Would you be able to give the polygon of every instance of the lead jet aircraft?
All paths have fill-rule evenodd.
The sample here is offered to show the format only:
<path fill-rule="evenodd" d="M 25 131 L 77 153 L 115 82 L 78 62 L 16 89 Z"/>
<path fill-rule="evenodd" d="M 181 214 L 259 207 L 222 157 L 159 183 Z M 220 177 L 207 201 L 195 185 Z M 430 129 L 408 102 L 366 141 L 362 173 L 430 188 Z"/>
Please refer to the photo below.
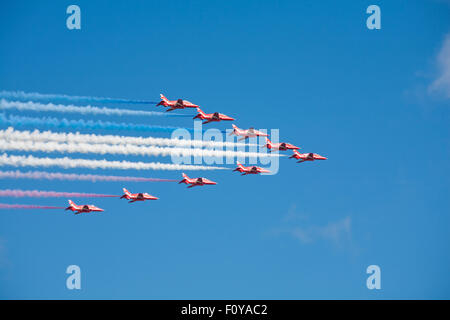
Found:
<path fill-rule="evenodd" d="M 262 168 L 260 167 L 254 166 L 246 167 L 241 164 L 238 161 L 237 164 L 237 168 L 232 171 L 238 171 L 242 173 L 241 175 L 254 174 L 266 173 L 270 173 L 270 171 Z"/>
<path fill-rule="evenodd" d="M 190 178 L 184 173 L 182 173 L 183 178 L 184 179 L 180 181 L 179 184 L 182 183 L 189 184 L 191 185 L 187 187 L 190 188 L 197 186 L 212 185 L 216 185 L 217 183 L 208 179 L 204 178 Z"/>
<path fill-rule="evenodd" d="M 236 126 L 233 124 L 232 123 L 233 131 L 228 135 L 232 136 L 230 135 L 243 136 L 238 141 L 244 140 L 244 139 L 256 137 L 260 136 L 264 136 L 266 137 L 269 135 L 260 131 L 256 130 L 252 127 L 246 130 L 244 129 L 240 129 Z"/>
<path fill-rule="evenodd" d="M 217 112 L 210 114 L 206 114 L 198 107 L 197 106 L 197 110 L 198 114 L 192 119 L 196 119 L 207 120 L 202 123 L 204 124 L 208 124 L 206 123 L 217 121 L 215 122 L 222 121 L 230 121 L 235 120 L 235 119 L 223 114 Z"/>
<path fill-rule="evenodd" d="M 298 160 L 300 159 L 301 160 L 296 162 L 298 163 L 301 163 L 306 161 L 323 160 L 327 160 L 327 158 L 315 153 L 300 153 L 296 150 L 293 150 L 293 154 L 294 153 L 291 157 L 288 158 L 294 158 Z"/>
<path fill-rule="evenodd" d="M 76 214 L 92 212 L 103 212 L 104 210 L 93 205 L 76 205 L 73 201 L 69 200 L 68 199 L 69 204 L 69 208 L 68 206 L 65 210 L 70 210 L 74 212 Z"/>
<path fill-rule="evenodd" d="M 287 143 L 281 142 L 283 143 L 272 143 L 267 137 L 266 140 L 266 144 L 261 147 L 267 147 L 270 151 L 272 150 L 277 151 L 275 150 L 284 151 L 291 149 L 293 150 L 295 149 L 299 149 L 301 148 L 297 147 L 294 145 Z"/>
<path fill-rule="evenodd" d="M 188 101 L 187 100 L 179 99 L 171 101 L 166 98 L 163 94 L 160 94 L 161 100 L 157 105 L 157 106 L 161 105 L 165 107 L 171 107 L 165 111 L 167 112 L 170 111 L 177 109 L 192 108 L 198 108 L 199 106 Z"/>
<path fill-rule="evenodd" d="M 130 200 L 129 203 L 132 203 L 137 201 L 154 200 L 158 200 L 158 198 L 151 195 L 147 193 L 133 193 L 135 194 L 130 193 L 127 189 L 123 188 L 124 195 L 121 196 L 120 199 L 126 198 L 124 199 Z"/>

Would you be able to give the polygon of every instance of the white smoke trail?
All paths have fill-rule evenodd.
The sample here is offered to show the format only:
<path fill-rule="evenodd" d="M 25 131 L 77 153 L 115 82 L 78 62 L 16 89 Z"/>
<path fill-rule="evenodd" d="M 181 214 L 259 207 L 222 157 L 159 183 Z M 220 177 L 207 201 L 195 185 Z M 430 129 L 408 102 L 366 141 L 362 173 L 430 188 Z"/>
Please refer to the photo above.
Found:
<path fill-rule="evenodd" d="M 47 152 L 48 153 L 54 152 L 67 153 L 81 153 L 85 154 L 90 153 L 106 155 L 106 154 L 121 155 L 150 156 L 163 156 L 184 157 L 188 156 L 205 157 L 257 157 L 278 156 L 278 154 L 269 154 L 248 152 L 199 149 L 178 148 L 158 147 L 152 146 L 148 147 L 144 146 L 124 145 L 93 144 L 85 143 L 70 143 L 44 142 L 40 142 L 13 140 L 6 141 L 0 139 L 0 150 L 5 151 Z"/>
<path fill-rule="evenodd" d="M 103 175 L 87 174 L 62 173 L 58 172 L 32 171 L 23 172 L 17 170 L 13 171 L 0 171 L 0 179 L 34 179 L 39 180 L 43 179 L 48 180 L 75 181 L 86 181 L 95 182 L 99 181 L 116 182 L 178 182 L 178 180 L 171 179 L 151 178 L 144 177 L 122 176 Z"/>
<path fill-rule="evenodd" d="M 114 108 L 100 107 L 88 105 L 83 106 L 56 104 L 51 103 L 45 104 L 28 101 L 29 102 L 11 101 L 0 99 L 0 110 L 8 110 L 13 109 L 21 111 L 57 112 L 62 113 L 72 113 L 101 115 L 118 116 L 158 116 L 171 117 L 175 116 L 180 117 L 185 117 L 188 115 L 175 114 L 171 114 L 163 112 L 136 110 Z"/>
<path fill-rule="evenodd" d="M 78 143 L 82 142 L 87 143 L 121 144 L 134 145 L 151 145 L 173 147 L 190 147 L 199 148 L 203 147 L 210 148 L 216 147 L 214 148 L 226 147 L 230 148 L 246 146 L 244 143 L 196 140 L 147 137 L 139 137 L 112 135 L 80 134 L 79 132 L 73 133 L 61 133 L 49 131 L 41 131 L 37 130 L 31 131 L 20 131 L 10 127 L 5 130 L 0 130 L 0 139 L 7 139 L 41 141 L 69 142 Z"/>
<path fill-rule="evenodd" d="M 153 162 L 141 162 L 119 161 L 96 160 L 82 159 L 75 159 L 66 157 L 62 158 L 40 158 L 29 155 L 30 156 L 16 156 L 5 154 L 0 155 L 0 166 L 6 166 L 21 167 L 25 166 L 40 167 L 52 167 L 54 166 L 66 168 L 78 168 L 101 169 L 117 169 L 126 170 L 130 169 L 139 170 L 225 170 L 228 168 L 222 167 L 191 165 L 184 165 Z"/>

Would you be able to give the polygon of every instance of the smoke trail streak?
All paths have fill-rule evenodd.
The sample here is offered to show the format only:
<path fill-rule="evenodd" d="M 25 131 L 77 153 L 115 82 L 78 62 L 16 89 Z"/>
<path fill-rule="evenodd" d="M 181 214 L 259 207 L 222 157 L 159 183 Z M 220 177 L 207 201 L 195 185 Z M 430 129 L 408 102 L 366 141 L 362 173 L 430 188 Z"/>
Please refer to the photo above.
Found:
<path fill-rule="evenodd" d="M 0 190 L 0 197 L 13 197 L 17 198 L 30 197 L 36 198 L 55 197 L 61 197 L 68 198 L 75 197 L 98 198 L 102 198 L 121 197 L 117 195 L 96 194 L 90 193 L 63 192 L 49 191 L 30 190 L 8 189 Z"/>
<path fill-rule="evenodd" d="M 21 91 L 0 91 L 0 97 L 10 99 L 26 99 L 46 101 L 57 100 L 61 101 L 84 102 L 89 102 L 112 103 L 117 103 L 140 104 L 157 104 L 158 102 L 149 101 L 143 100 L 123 99 L 119 99 L 104 97 L 80 96 L 74 96 L 59 94 L 50 94 L 32 93 L 28 93 Z"/>
<path fill-rule="evenodd" d="M 92 106 L 91 105 L 85 106 L 54 104 L 50 103 L 44 104 L 28 101 L 29 102 L 9 101 L 2 99 L 0 101 L 0 110 L 8 110 L 13 109 L 21 111 L 53 112 L 66 113 L 77 113 L 85 115 L 87 114 L 117 116 L 152 116 L 175 117 L 193 117 L 190 115 L 152 111 L 135 110 L 112 108 Z"/>
<path fill-rule="evenodd" d="M 141 162 L 119 161 L 96 160 L 82 159 L 75 159 L 66 157 L 62 158 L 40 158 L 29 155 L 30 156 L 17 156 L 2 154 L 0 157 L 0 166 L 11 166 L 18 167 L 29 166 L 52 167 L 54 166 L 66 168 L 78 168 L 101 169 L 117 169 L 126 170 L 130 169 L 139 170 L 226 170 L 227 168 L 223 167 L 192 165 L 187 165 L 173 164 L 154 162 Z"/>
<path fill-rule="evenodd" d="M 233 151 L 181 148 L 159 147 L 152 146 L 148 147 L 144 146 L 124 145 L 93 144 L 85 143 L 68 143 L 46 142 L 40 142 L 13 140 L 5 141 L 0 139 L 0 150 L 5 151 L 45 152 L 50 153 L 54 152 L 65 153 L 100 154 L 146 156 L 160 156 L 183 157 L 195 156 L 196 157 L 278 157 L 283 155 L 276 154 L 251 152 Z"/>
<path fill-rule="evenodd" d="M 0 150 L 5 151 L 47 152 L 46 153 L 56 152 L 65 153 L 92 153 L 106 155 L 104 154 L 123 155 L 152 156 L 159 156 L 184 157 L 188 156 L 205 157 L 278 157 L 282 155 L 277 154 L 252 152 L 236 151 L 230 151 L 202 149 L 178 148 L 150 146 L 122 145 L 111 145 L 109 144 L 76 142 L 62 143 L 51 141 L 42 142 L 43 141 L 37 134 L 26 140 L 15 140 L 15 132 L 8 132 L 0 131 Z"/>
<path fill-rule="evenodd" d="M 0 203 L 0 209 L 65 209 L 65 207 L 49 206 L 31 205 L 13 204 L 6 204 Z"/>
<path fill-rule="evenodd" d="M 79 142 L 90 143 L 121 144 L 136 145 L 152 145 L 172 147 L 192 147 L 199 148 L 204 147 L 208 148 L 219 147 L 244 147 L 248 144 L 234 142 L 209 141 L 185 139 L 145 137 L 137 137 L 113 135 L 79 134 L 79 132 L 73 133 L 63 133 L 48 131 L 42 131 L 37 130 L 31 131 L 26 130 L 22 131 L 15 130 L 10 126 L 7 130 L 0 130 L 0 139 L 3 138 L 10 137 L 19 140 L 47 141 L 66 142 L 81 143 Z M 253 146 L 251 143 L 247 146 Z"/>
<path fill-rule="evenodd" d="M 9 115 L 7 118 L 4 114 L 0 114 L 0 123 L 19 127 L 22 126 L 43 126 L 55 128 L 93 129 L 116 130 L 136 131 L 155 132 L 170 132 L 180 128 L 167 126 L 168 127 L 150 125 L 126 123 L 119 123 L 106 121 L 106 122 L 99 120 L 95 121 L 91 120 L 75 120 L 59 119 L 50 117 L 38 118 L 19 116 Z M 192 128 L 186 128 L 187 131 L 193 132 Z"/>
<path fill-rule="evenodd" d="M 34 171 L 22 172 L 17 170 L 15 171 L 0 171 L 0 179 L 10 178 L 15 179 L 37 179 L 70 181 L 86 181 L 95 182 L 99 181 L 114 182 L 178 182 L 178 180 L 168 179 L 150 178 L 127 176 L 112 176 L 104 175 L 82 174 L 57 173 L 53 173 L 42 171 Z"/>

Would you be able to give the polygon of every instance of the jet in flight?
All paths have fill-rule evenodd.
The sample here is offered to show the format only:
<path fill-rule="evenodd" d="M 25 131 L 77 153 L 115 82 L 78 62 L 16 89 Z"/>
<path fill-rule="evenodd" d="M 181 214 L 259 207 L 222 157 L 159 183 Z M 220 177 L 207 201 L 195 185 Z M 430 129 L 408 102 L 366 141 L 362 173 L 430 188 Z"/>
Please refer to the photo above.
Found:
<path fill-rule="evenodd" d="M 262 168 L 260 167 L 254 166 L 246 167 L 244 166 L 238 162 L 237 163 L 237 168 L 232 171 L 238 171 L 242 173 L 241 175 L 253 174 L 266 173 L 270 173 L 270 171 Z"/>
<path fill-rule="evenodd" d="M 191 185 L 187 187 L 190 188 L 197 186 L 212 185 L 216 185 L 217 183 L 208 179 L 204 178 L 189 178 L 186 174 L 182 173 L 183 178 L 184 179 L 180 181 L 179 184 L 182 183 L 189 184 Z"/>
<path fill-rule="evenodd" d="M 157 105 L 157 106 L 161 105 L 167 107 L 171 107 L 165 111 L 167 112 L 170 111 L 177 109 L 192 108 L 198 108 L 199 106 L 192 103 L 186 100 L 180 99 L 175 100 L 171 101 L 166 98 L 163 94 L 160 94 L 161 100 Z"/>
<path fill-rule="evenodd" d="M 244 139 L 256 137 L 260 136 L 264 136 L 266 137 L 269 135 L 260 131 L 256 130 L 252 127 L 246 130 L 244 129 L 240 129 L 236 126 L 233 124 L 232 123 L 233 131 L 228 135 L 233 135 L 233 134 L 237 136 L 243 136 L 238 141 L 244 140 Z"/>
<path fill-rule="evenodd" d="M 262 146 L 265 147 L 266 147 L 270 150 L 269 151 L 275 150 L 274 151 L 278 150 L 281 151 L 285 151 L 290 149 L 294 150 L 296 149 L 300 149 L 300 148 L 288 143 L 283 143 L 285 142 L 279 143 L 272 143 L 267 137 L 266 139 L 266 144 Z"/>
<path fill-rule="evenodd" d="M 158 198 L 151 195 L 147 193 L 133 193 L 135 194 L 130 193 L 127 189 L 123 188 L 124 195 L 123 195 L 119 198 L 123 199 L 124 198 L 131 201 L 128 202 L 131 203 L 138 201 L 153 200 L 158 200 Z"/>
<path fill-rule="evenodd" d="M 76 214 L 92 212 L 103 212 L 104 210 L 93 205 L 76 205 L 73 201 L 69 200 L 68 199 L 69 204 L 69 208 L 68 206 L 65 210 L 70 210 L 74 212 Z"/>
<path fill-rule="evenodd" d="M 197 106 L 197 110 L 198 114 L 192 119 L 196 119 L 207 120 L 202 123 L 205 124 L 206 124 L 210 122 L 217 121 L 215 122 L 222 121 L 230 121 L 235 120 L 235 119 L 223 114 L 217 112 L 210 114 L 206 114 L 198 107 Z"/>
<path fill-rule="evenodd" d="M 327 158 L 315 153 L 300 153 L 296 150 L 293 150 L 293 154 L 294 153 L 291 157 L 288 158 L 294 158 L 301 161 L 297 161 L 297 163 L 301 163 L 307 161 L 322 160 L 326 160 Z"/>

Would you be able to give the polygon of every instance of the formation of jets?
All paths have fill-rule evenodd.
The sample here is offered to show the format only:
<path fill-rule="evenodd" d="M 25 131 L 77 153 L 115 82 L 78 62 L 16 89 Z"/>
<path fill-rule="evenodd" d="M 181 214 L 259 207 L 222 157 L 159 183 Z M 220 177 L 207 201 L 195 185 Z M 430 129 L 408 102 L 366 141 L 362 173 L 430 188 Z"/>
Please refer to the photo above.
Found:
<path fill-rule="evenodd" d="M 294 158 L 300 160 L 296 162 L 300 163 L 307 161 L 322 160 L 326 160 L 327 158 L 315 153 L 299 153 L 297 150 L 301 148 L 292 144 L 284 142 L 276 143 L 271 142 L 267 134 L 257 130 L 252 127 L 248 129 L 241 129 L 232 123 L 233 131 L 229 134 L 241 137 L 238 141 L 261 136 L 265 137 L 266 143 L 261 147 L 266 147 L 269 152 L 274 151 L 282 151 L 293 150 L 293 155 L 289 158 Z M 181 99 L 170 101 L 162 94 L 160 94 L 162 100 L 156 105 L 162 105 L 171 108 L 166 111 L 170 111 L 175 109 L 192 108 L 196 108 L 198 114 L 193 118 L 204 120 L 203 124 L 221 121 L 231 121 L 235 119 L 223 114 L 216 112 L 211 114 L 207 114 L 202 111 L 199 106 L 185 100 Z M 245 174 L 254 174 L 268 172 L 267 170 L 257 167 L 245 167 L 238 163 L 238 167 L 233 171 L 239 171 Z M 190 179 L 186 177 L 179 183 L 188 183 L 196 179 Z M 206 178 L 198 178 L 203 180 Z M 200 183 L 196 185 L 204 185 Z"/>
<path fill-rule="evenodd" d="M 298 160 L 297 163 L 301 163 L 307 161 L 326 160 L 327 158 L 316 153 L 301 153 L 298 151 L 300 148 L 292 144 L 284 142 L 278 143 L 271 142 L 266 133 L 257 130 L 252 127 L 248 129 L 239 129 L 236 125 L 232 124 L 233 131 L 229 134 L 240 137 L 239 141 L 260 136 L 265 137 L 266 143 L 261 147 L 266 147 L 269 152 L 274 151 L 283 151 L 292 150 L 293 154 L 289 157 Z M 156 106 L 163 106 L 167 108 L 166 112 L 178 109 L 192 108 L 196 108 L 198 114 L 192 119 L 197 119 L 204 120 L 203 124 L 222 121 L 233 121 L 235 119 L 224 114 L 217 112 L 209 114 L 203 112 L 198 105 L 182 99 L 173 100 L 169 100 L 162 94 L 160 94 L 161 100 Z M 196 186 L 215 185 L 218 183 L 203 177 L 193 178 L 189 178 L 184 172 L 182 175 L 183 179 L 178 184 L 187 184 L 189 189 Z M 147 193 L 130 193 L 127 189 L 123 188 L 123 195 L 119 198 L 130 200 L 127 202 L 132 203 L 137 201 L 158 200 L 158 198 Z M 104 210 L 93 205 L 76 205 L 73 201 L 69 200 L 69 206 L 64 210 L 70 210 L 76 214 L 92 212 L 102 212 Z M 243 175 L 269 173 L 269 170 L 256 166 L 244 166 L 237 161 L 237 166 L 233 171 L 239 172 Z"/>

